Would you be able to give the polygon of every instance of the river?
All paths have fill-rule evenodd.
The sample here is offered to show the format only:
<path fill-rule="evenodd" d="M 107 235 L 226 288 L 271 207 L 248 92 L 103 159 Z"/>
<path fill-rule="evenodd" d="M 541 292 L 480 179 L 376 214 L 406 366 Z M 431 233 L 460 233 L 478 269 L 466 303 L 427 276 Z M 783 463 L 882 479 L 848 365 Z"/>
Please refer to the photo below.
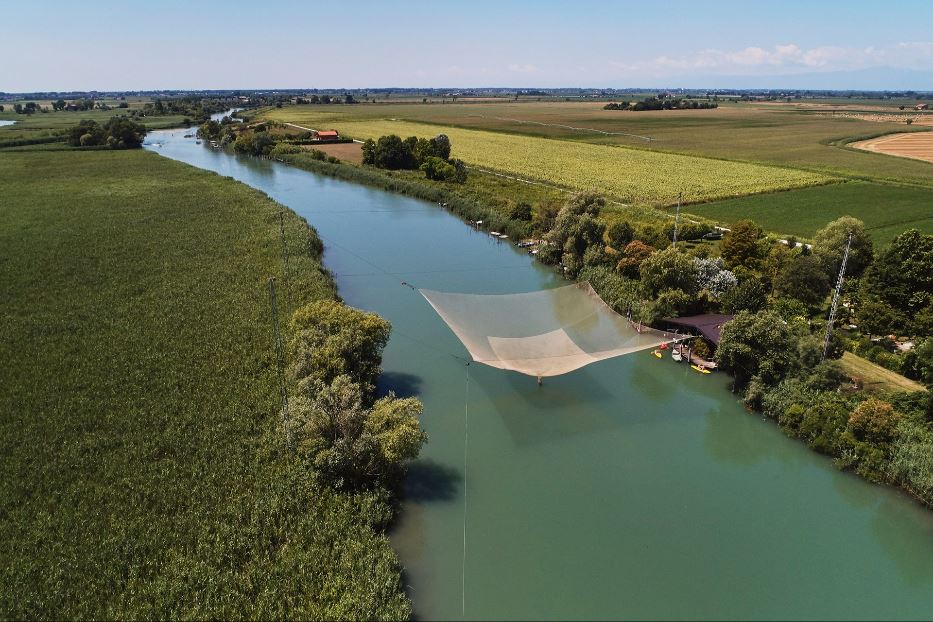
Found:
<path fill-rule="evenodd" d="M 379 313 L 393 323 L 392 337 L 385 351 L 382 388 L 421 398 L 429 441 L 407 479 L 408 497 L 391 539 L 399 553 L 417 616 L 424 619 L 817 618 L 930 618 L 933 614 L 933 514 L 895 490 L 873 485 L 835 469 L 830 461 L 783 435 L 776 425 L 746 411 L 727 390 L 725 374 L 704 376 L 645 352 L 600 362 L 537 386 L 534 379 L 460 361 L 466 350 L 421 296 L 400 282 L 443 291 L 507 294 L 553 287 L 565 282 L 517 249 L 474 230 L 434 204 L 314 174 L 274 162 L 229 155 L 184 138 L 181 130 L 150 133 L 146 147 L 164 156 L 229 176 L 259 189 L 308 219 L 325 240 L 325 264 L 335 273 L 341 295 L 348 304 Z"/>

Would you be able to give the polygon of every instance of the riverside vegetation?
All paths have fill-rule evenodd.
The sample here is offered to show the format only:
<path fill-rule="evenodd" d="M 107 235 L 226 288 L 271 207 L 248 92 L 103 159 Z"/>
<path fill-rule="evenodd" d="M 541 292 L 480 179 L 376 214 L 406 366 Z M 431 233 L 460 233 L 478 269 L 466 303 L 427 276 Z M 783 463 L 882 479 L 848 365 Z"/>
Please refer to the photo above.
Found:
<path fill-rule="evenodd" d="M 844 215 L 815 233 L 813 250 L 792 240 L 783 245 L 750 220 L 737 220 L 720 244 L 698 243 L 713 228 L 706 222 L 687 222 L 680 229 L 680 247 L 672 247 L 673 226 L 662 213 L 647 211 L 635 222 L 606 216 L 608 201 L 594 193 L 582 193 L 563 200 L 552 196 L 535 206 L 519 201 L 506 210 L 466 199 L 456 185 L 395 178 L 379 168 L 373 154 L 377 141 L 368 142 L 369 164 L 359 167 L 316 160 L 306 154 L 278 151 L 273 140 L 268 153 L 290 164 L 435 200 L 469 220 L 485 220 L 484 225 L 517 237 L 540 237 L 539 260 L 559 266 L 565 277 L 589 280 L 604 299 L 617 310 L 649 325 L 664 317 L 710 312 L 737 313 L 716 355 L 723 368 L 733 373 L 747 404 L 777 420 L 785 430 L 868 480 L 896 484 L 933 506 L 933 412 L 928 392 L 874 395 L 853 390 L 844 364 L 837 361 L 847 349 L 927 384 L 933 384 L 933 285 L 923 274 L 933 274 L 933 254 L 925 250 L 933 237 L 910 229 L 875 256 L 874 239 L 878 237 L 859 220 Z M 820 363 L 830 289 L 837 273 L 848 233 L 854 234 L 841 324 L 861 327 L 837 331 L 827 362 Z M 892 340 L 871 341 L 871 336 L 893 332 L 913 337 L 918 347 L 899 355 Z M 712 346 L 697 339 L 696 351 L 711 351 Z M 460 143 L 446 136 L 453 152 L 460 153 Z M 786 393 L 798 401 L 788 404 L 777 397 Z M 807 416 L 785 416 L 803 408 Z M 403 145 L 398 137 L 385 147 Z"/>
<path fill-rule="evenodd" d="M 424 442 L 417 400 L 375 396 L 373 385 L 390 327 L 382 318 L 342 306 L 320 261 L 322 244 L 307 223 L 253 189 L 146 152 L 79 149 L 72 151 L 0 152 L 0 180 L 7 200 L 0 214 L 0 314 L 9 339 L 0 340 L 0 443 L 4 457 L 0 482 L 0 618 L 117 618 L 162 617 L 221 618 L 407 619 L 412 610 L 401 584 L 399 562 L 384 533 L 396 511 L 395 495 L 406 463 Z M 291 407 L 287 433 L 283 428 L 266 278 L 277 277 Z"/>

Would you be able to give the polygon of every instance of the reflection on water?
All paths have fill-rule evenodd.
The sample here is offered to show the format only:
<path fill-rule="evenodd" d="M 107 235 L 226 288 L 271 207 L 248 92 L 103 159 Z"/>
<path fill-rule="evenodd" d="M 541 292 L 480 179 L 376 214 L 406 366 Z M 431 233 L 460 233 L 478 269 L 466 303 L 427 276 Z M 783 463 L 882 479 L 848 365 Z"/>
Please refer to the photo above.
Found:
<path fill-rule="evenodd" d="M 393 323 L 379 391 L 418 396 L 426 406 L 422 420 L 430 439 L 411 471 L 404 510 L 392 534 L 419 618 L 459 620 L 463 601 L 467 618 L 503 619 L 710 618 L 928 618 L 933 610 L 933 516 L 901 494 L 835 471 L 831 461 L 784 435 L 777 426 L 743 410 L 722 374 L 706 376 L 643 352 L 598 363 L 537 386 L 533 378 L 465 363 L 463 346 L 421 296 L 399 282 L 442 291 L 473 293 L 527 292 L 567 284 L 523 253 L 472 230 L 435 205 L 315 175 L 271 162 L 227 155 L 177 133 L 155 131 L 146 139 L 151 150 L 251 184 L 310 220 L 326 243 L 325 262 L 337 274 L 341 296 L 351 305 L 378 312 Z"/>

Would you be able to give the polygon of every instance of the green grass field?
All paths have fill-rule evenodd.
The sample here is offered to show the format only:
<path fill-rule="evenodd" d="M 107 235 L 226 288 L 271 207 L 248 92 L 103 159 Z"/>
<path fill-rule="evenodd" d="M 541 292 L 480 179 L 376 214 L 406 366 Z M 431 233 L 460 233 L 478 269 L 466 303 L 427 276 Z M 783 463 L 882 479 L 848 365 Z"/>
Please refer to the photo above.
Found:
<path fill-rule="evenodd" d="M 933 189 L 862 182 L 849 182 L 840 184 L 728 200 L 689 207 L 691 213 L 726 224 L 745 218 L 752 219 L 766 229 L 780 233 L 808 238 L 830 221 L 844 215 L 854 216 L 866 222 L 876 245 L 884 245 L 902 230 L 916 228 L 925 233 L 933 233 Z"/>
<path fill-rule="evenodd" d="M 93 120 L 101 124 L 109 121 L 112 117 L 127 114 L 125 109 L 77 111 L 67 111 L 27 114 L 16 114 L 12 109 L 12 105 L 5 104 L 5 110 L 0 115 L 0 120 L 13 120 L 16 124 L 0 126 L 0 146 L 5 141 L 15 139 L 34 138 L 59 134 L 83 120 Z M 181 126 L 184 116 L 172 115 L 174 116 L 146 117 L 139 120 L 150 129 L 156 129 Z"/>
<path fill-rule="evenodd" d="M 386 104 L 347 106 L 294 106 L 274 110 L 268 115 L 302 124 L 301 119 L 339 128 L 343 122 L 391 119 L 550 138 L 558 138 L 600 144 L 629 146 L 659 151 L 793 167 L 832 175 L 933 186 L 933 168 L 932 164 L 839 148 L 851 137 L 861 137 L 896 131 L 921 131 L 925 128 L 831 116 L 831 110 L 819 114 L 784 106 L 742 103 L 725 103 L 713 110 L 630 112 L 602 110 L 603 102 L 502 102 L 498 103 L 414 104 Z"/>
<path fill-rule="evenodd" d="M 281 276 L 280 206 L 245 185 L 142 151 L 0 153 L 0 327 L 0 454 L 0 619 L 118 618 L 405 618 L 411 608 L 400 587 L 397 559 L 381 529 L 391 512 L 384 502 L 367 495 L 335 495 L 315 485 L 304 468 L 282 458 L 279 407 L 266 288 L 267 276 Z M 307 223 L 286 211 L 294 301 L 334 296 L 333 284 L 306 250 Z"/>
<path fill-rule="evenodd" d="M 681 191 L 686 201 L 702 201 L 832 182 L 830 177 L 791 169 L 617 147 L 494 132 L 471 130 L 402 121 L 373 119 L 341 122 L 338 127 L 344 134 L 358 138 L 375 138 L 388 134 L 429 137 L 441 131 L 449 136 L 453 146 L 453 155 L 473 166 L 517 176 L 522 179 L 546 182 L 574 190 L 593 190 L 627 203 L 664 206 L 675 203 Z M 306 114 L 291 122 L 314 128 L 324 127 L 332 119 Z M 290 109 L 285 108 L 281 116 L 288 115 Z"/>

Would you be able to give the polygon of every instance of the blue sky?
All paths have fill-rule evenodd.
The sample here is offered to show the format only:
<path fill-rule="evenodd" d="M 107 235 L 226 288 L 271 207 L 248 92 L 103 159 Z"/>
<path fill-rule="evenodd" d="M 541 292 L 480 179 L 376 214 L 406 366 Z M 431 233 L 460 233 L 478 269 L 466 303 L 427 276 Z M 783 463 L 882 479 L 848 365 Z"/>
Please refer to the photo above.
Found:
<path fill-rule="evenodd" d="M 164 0 L 154 3 L 84 0 L 79 2 L 0 0 L 4 36 L 0 42 L 0 91 L 306 87 L 333 88 L 420 86 L 766 87 L 889 88 L 933 89 L 933 1 L 852 2 L 798 1 L 770 2 L 665 1 L 637 3 L 541 0 L 537 2 L 380 2 L 353 0 L 321 2 Z"/>

